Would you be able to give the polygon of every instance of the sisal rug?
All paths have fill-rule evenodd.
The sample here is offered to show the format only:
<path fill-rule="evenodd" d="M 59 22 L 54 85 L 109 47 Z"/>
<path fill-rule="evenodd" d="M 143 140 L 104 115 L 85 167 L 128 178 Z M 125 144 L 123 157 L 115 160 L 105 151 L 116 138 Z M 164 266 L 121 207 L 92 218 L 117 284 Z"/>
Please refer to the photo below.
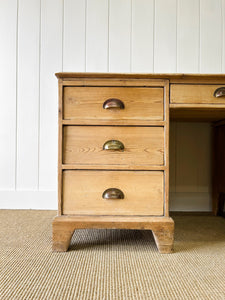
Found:
<path fill-rule="evenodd" d="M 73 236 L 70 250 L 66 253 L 51 253 L 51 220 L 57 213 L 54 211 L 0 210 L 0 300 L 30 299 L 53 300 L 64 299 L 87 300 L 143 300 L 148 299 L 165 300 L 172 299 L 225 300 L 225 219 L 211 216 L 175 216 L 175 245 L 173 254 L 159 254 L 156 247 L 151 231 L 107 230 L 77 230 Z"/>

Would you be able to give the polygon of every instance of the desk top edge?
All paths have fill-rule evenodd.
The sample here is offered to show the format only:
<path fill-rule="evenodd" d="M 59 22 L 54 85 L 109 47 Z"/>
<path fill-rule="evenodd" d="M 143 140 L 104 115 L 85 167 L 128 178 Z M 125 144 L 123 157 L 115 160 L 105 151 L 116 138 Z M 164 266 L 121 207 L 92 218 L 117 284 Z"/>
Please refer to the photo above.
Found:
<path fill-rule="evenodd" d="M 55 73 L 55 74 L 58 79 L 79 78 L 107 78 L 128 79 L 202 79 L 200 78 L 209 79 L 225 79 L 225 75 L 224 73 L 218 74 L 208 74 L 192 73 L 194 74 L 189 73 L 185 74 L 181 73 L 107 73 L 81 72 L 58 72 L 60 73 Z"/>

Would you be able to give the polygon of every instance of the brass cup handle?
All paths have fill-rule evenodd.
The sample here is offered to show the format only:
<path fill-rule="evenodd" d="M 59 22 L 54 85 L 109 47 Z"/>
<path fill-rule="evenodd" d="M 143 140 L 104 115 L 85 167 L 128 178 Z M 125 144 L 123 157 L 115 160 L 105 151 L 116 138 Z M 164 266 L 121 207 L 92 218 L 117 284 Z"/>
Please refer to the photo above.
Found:
<path fill-rule="evenodd" d="M 105 190 L 102 195 L 103 200 L 104 199 L 115 200 L 120 199 L 124 199 L 124 195 L 122 191 L 120 189 L 114 188 L 110 188 L 106 190 Z"/>
<path fill-rule="evenodd" d="M 106 109 L 124 109 L 125 107 L 123 102 L 119 99 L 113 98 L 109 98 L 111 99 L 107 99 L 103 104 L 103 108 Z"/>
<path fill-rule="evenodd" d="M 221 87 L 219 88 L 218 88 L 215 90 L 213 95 L 215 96 L 213 97 L 219 98 L 220 97 L 224 97 L 225 95 L 225 87 Z"/>
<path fill-rule="evenodd" d="M 110 140 L 106 142 L 105 142 L 103 146 L 103 150 L 109 150 L 120 151 L 124 150 L 124 144 L 121 142 L 117 140 Z"/>

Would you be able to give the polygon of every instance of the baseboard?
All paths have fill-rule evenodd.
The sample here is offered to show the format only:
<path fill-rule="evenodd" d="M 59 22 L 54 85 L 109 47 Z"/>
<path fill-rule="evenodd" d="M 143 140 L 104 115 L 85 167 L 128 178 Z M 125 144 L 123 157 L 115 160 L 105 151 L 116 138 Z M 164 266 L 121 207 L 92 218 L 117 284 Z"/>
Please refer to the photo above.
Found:
<path fill-rule="evenodd" d="M 211 212 L 212 210 L 212 197 L 210 192 L 170 192 L 170 211 L 186 212 L 190 211 L 191 212 L 195 211 L 196 212 Z"/>
<path fill-rule="evenodd" d="M 30 209 L 51 210 L 57 210 L 57 192 L 55 191 L 0 191 L 0 209 Z"/>
<path fill-rule="evenodd" d="M 213 212 L 199 211 L 170 211 L 170 215 L 171 217 L 176 216 L 214 216 Z"/>

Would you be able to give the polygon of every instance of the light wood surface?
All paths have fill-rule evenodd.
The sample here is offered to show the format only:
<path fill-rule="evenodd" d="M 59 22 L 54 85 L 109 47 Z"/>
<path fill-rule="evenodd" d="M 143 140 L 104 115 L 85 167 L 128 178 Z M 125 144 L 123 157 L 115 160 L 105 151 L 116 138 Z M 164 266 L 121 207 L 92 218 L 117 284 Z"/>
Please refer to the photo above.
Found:
<path fill-rule="evenodd" d="M 185 81 L 191 79 L 195 80 L 197 82 L 200 80 L 205 79 L 214 80 L 214 79 L 218 80 L 222 79 L 225 83 L 225 74 L 202 74 L 194 73 L 196 74 L 172 73 L 119 73 L 114 73 L 112 72 L 106 73 L 84 72 L 59 72 L 54 74 L 57 76 L 55 77 L 65 79 L 72 78 L 70 79 L 83 78 L 96 78 L 94 79 L 103 78 L 117 78 L 138 79 L 181 79 Z"/>
<path fill-rule="evenodd" d="M 65 86 L 74 87 L 72 86 L 81 87 L 133 87 L 163 87 L 165 83 L 165 79 L 157 79 L 151 80 L 144 78 L 125 78 L 127 77 L 115 78 L 99 77 L 93 78 L 86 77 L 82 77 L 80 78 L 67 78 L 63 79 L 64 85 Z"/>
<path fill-rule="evenodd" d="M 147 170 L 150 169 L 153 171 L 164 171 L 168 169 L 168 167 L 164 165 L 151 165 L 151 166 L 147 168 Z M 73 169 L 77 170 L 78 168 L 75 164 L 62 164 L 62 169 L 65 170 L 73 170 Z M 132 166 L 128 166 L 128 164 L 125 168 L 123 165 L 118 165 L 116 166 L 116 170 L 134 170 L 134 168 Z M 96 169 L 103 170 L 104 168 L 104 166 L 100 166 L 96 164 L 93 164 L 88 166 L 88 169 L 93 170 L 98 170 Z M 144 167 L 142 166 L 135 166 L 135 169 L 136 171 L 140 170 L 144 170 Z M 107 170 L 115 170 L 115 168 L 112 168 L 112 166 L 108 166 Z M 80 168 L 81 170 L 83 169 L 79 166 L 79 170 Z M 86 167 L 85 168 L 86 170 Z"/>
<path fill-rule="evenodd" d="M 216 98 L 212 95 L 216 89 L 225 83 L 225 76 L 216 75 L 148 74 L 83 74 L 67 73 L 69 74 L 58 74 L 62 88 L 60 94 L 62 106 L 60 110 L 60 124 L 61 131 L 59 135 L 60 147 L 59 172 L 61 180 L 61 199 L 59 203 L 59 212 L 69 217 L 83 215 L 90 227 L 95 226 L 89 222 L 92 217 L 99 217 L 102 228 L 110 226 L 103 216 L 107 215 L 122 221 L 125 216 L 144 218 L 152 215 L 167 221 L 169 214 L 169 112 L 174 120 L 205 121 L 219 121 L 225 118 L 225 105 L 224 98 Z M 154 220 L 150 218 L 148 228 L 153 230 L 155 239 L 161 252 L 170 252 L 173 238 L 173 231 L 167 229 L 160 223 L 159 227 L 153 229 Z M 53 231 L 54 239 L 59 241 L 55 249 L 67 250 L 72 233 L 78 223 L 78 219 L 72 219 L 69 231 L 65 220 L 65 226 L 57 225 Z M 121 141 L 125 145 L 125 150 L 118 153 L 103 151 L 102 147 L 105 142 L 112 139 Z M 107 200 L 102 198 L 103 192 L 110 187 L 121 189 L 125 195 L 125 199 Z M 116 110 L 104 110 L 102 105 L 109 98 L 117 98 L 123 101 L 126 109 Z M 126 227 L 133 228 L 127 219 Z M 65 235 L 60 237 L 61 231 L 65 230 Z M 217 127 L 221 127 L 223 122 L 217 123 Z"/>
<path fill-rule="evenodd" d="M 174 222 L 171 218 L 167 217 L 154 217 L 124 216 L 123 217 L 117 216 L 61 216 L 54 219 L 52 224 L 53 234 L 53 243 L 52 245 L 53 251 L 60 252 L 67 251 L 70 244 L 71 237 L 76 229 L 90 228 L 94 228 L 98 229 L 102 228 L 123 229 L 131 229 L 148 230 L 152 230 L 155 238 L 156 243 L 160 253 L 171 253 L 173 249 L 174 231 Z"/>
<path fill-rule="evenodd" d="M 62 150 L 62 141 L 63 137 L 62 132 L 63 128 L 62 127 L 62 119 L 63 105 L 62 101 L 63 97 L 63 86 L 62 81 L 63 80 L 59 79 L 58 86 L 58 215 L 61 215 L 62 213 L 62 155 L 63 157 Z"/>
<path fill-rule="evenodd" d="M 138 74 L 132 73 L 95 73 L 87 72 L 83 73 L 71 72 L 66 72 L 62 73 L 55 73 L 56 77 L 63 79 L 65 85 L 69 85 L 73 84 L 77 85 L 77 81 L 80 81 L 80 84 L 85 85 L 94 85 L 94 83 L 99 85 L 108 85 L 103 83 L 107 81 L 109 86 L 114 82 L 116 82 L 116 85 L 124 85 L 123 83 L 119 84 L 119 81 L 124 81 L 131 82 L 127 84 L 143 85 L 145 84 L 140 84 L 140 81 L 144 81 L 148 82 L 148 85 L 151 84 L 152 79 L 157 80 L 169 80 L 170 85 L 174 83 L 181 84 L 183 83 L 188 84 L 225 84 L 225 74 L 198 74 L 167 73 L 147 73 L 143 74 L 137 73 Z"/>
<path fill-rule="evenodd" d="M 165 117 L 165 121 L 166 123 L 164 129 L 164 133 L 165 147 L 164 152 L 165 150 L 165 166 L 166 168 L 164 174 L 165 179 L 164 186 L 165 195 L 164 208 L 164 214 L 167 218 L 169 215 L 169 123 L 169 112 L 170 114 L 169 107 L 169 95 L 170 91 L 169 86 L 169 80 L 165 81 L 164 92 L 164 103 Z"/>
<path fill-rule="evenodd" d="M 109 169 L 111 168 L 115 169 L 119 167 L 129 168 L 130 169 L 138 167 L 144 169 L 149 169 L 153 165 L 164 165 L 164 127 L 131 127 L 99 126 L 64 126 L 63 161 L 64 164 L 73 164 L 77 166 L 77 168 L 87 168 L 93 165 L 99 168 Z M 108 150 L 104 150 L 103 145 L 110 140 L 118 140 L 124 144 L 124 151 Z"/>
<path fill-rule="evenodd" d="M 173 103 L 182 103 L 186 104 L 190 103 L 199 104 L 208 104 L 206 103 L 215 104 L 225 104 L 225 97 L 219 97 L 217 98 L 213 95 L 216 89 L 221 87 L 225 87 L 225 85 L 200 85 L 194 84 L 196 85 L 188 84 L 172 84 L 170 87 L 170 102 Z"/>
<path fill-rule="evenodd" d="M 164 191 L 163 193 L 164 179 L 163 172 L 157 171 L 84 171 L 71 171 L 67 170 L 63 172 L 63 214 L 69 215 L 73 214 L 94 215 L 163 215 L 163 205 Z M 112 200 L 102 198 L 103 192 L 110 188 L 116 188 L 121 190 L 124 194 L 124 199 Z"/>
<path fill-rule="evenodd" d="M 148 121 L 157 120 L 161 121 L 164 119 L 163 112 L 163 88 L 122 87 L 64 87 L 64 119 L 75 119 L 78 125 L 80 119 L 85 120 L 89 126 L 92 124 L 92 120 L 98 119 L 98 123 L 101 124 L 101 121 L 107 120 L 111 120 L 111 125 L 116 124 L 116 121 L 125 121 L 129 125 L 131 120 L 133 124 L 139 124 L 139 120 L 144 121 Z M 121 100 L 124 103 L 125 109 L 104 109 L 103 106 L 104 102 L 110 98 L 116 98 Z"/>
<path fill-rule="evenodd" d="M 138 122 L 138 126 L 165 126 L 166 122 L 164 121 L 153 121 L 139 120 Z M 63 119 L 62 122 L 63 125 L 89 125 L 87 120 L 86 120 L 78 119 L 80 120 L 73 119 L 69 120 L 67 119 Z M 103 120 L 99 121 L 97 118 L 90 121 L 92 126 L 97 125 L 101 125 L 112 126 L 112 121 L 110 120 Z M 113 123 L 117 123 L 114 125 L 121 126 L 128 126 L 127 121 L 128 120 L 117 120 Z M 133 126 L 136 125 L 136 121 L 134 120 L 129 120 L 129 126 Z"/>
<path fill-rule="evenodd" d="M 78 217 L 83 214 L 91 229 L 94 224 L 89 223 L 91 217 L 99 216 L 102 228 L 108 228 L 103 217 L 106 215 L 119 218 L 119 222 L 123 222 L 124 217 L 151 216 L 163 217 L 163 222 L 157 222 L 150 217 L 147 221 L 151 223 L 141 226 L 154 230 L 154 236 L 160 252 L 165 253 L 171 252 L 173 241 L 173 229 L 168 229 L 169 201 L 169 154 L 168 150 L 169 142 L 169 81 L 164 79 L 149 80 L 148 78 L 110 77 L 98 76 L 90 78 L 85 76 L 81 77 L 60 78 L 59 109 L 59 208 L 59 219 L 66 215 Z M 53 227 L 53 249 L 61 251 L 67 251 L 73 231 L 77 225 L 77 219 L 72 222 L 72 226 L 68 231 L 65 218 L 65 226 L 61 224 Z M 120 99 L 124 105 L 124 109 L 103 109 L 103 103 L 110 98 Z M 116 188 L 122 191 L 124 195 L 124 199 L 104 199 L 103 192 L 111 188 Z M 104 143 L 110 140 L 118 140 L 124 144 L 122 151 L 103 150 Z M 127 228 L 133 228 L 127 219 Z M 135 223 L 135 228 L 139 228 Z"/>

